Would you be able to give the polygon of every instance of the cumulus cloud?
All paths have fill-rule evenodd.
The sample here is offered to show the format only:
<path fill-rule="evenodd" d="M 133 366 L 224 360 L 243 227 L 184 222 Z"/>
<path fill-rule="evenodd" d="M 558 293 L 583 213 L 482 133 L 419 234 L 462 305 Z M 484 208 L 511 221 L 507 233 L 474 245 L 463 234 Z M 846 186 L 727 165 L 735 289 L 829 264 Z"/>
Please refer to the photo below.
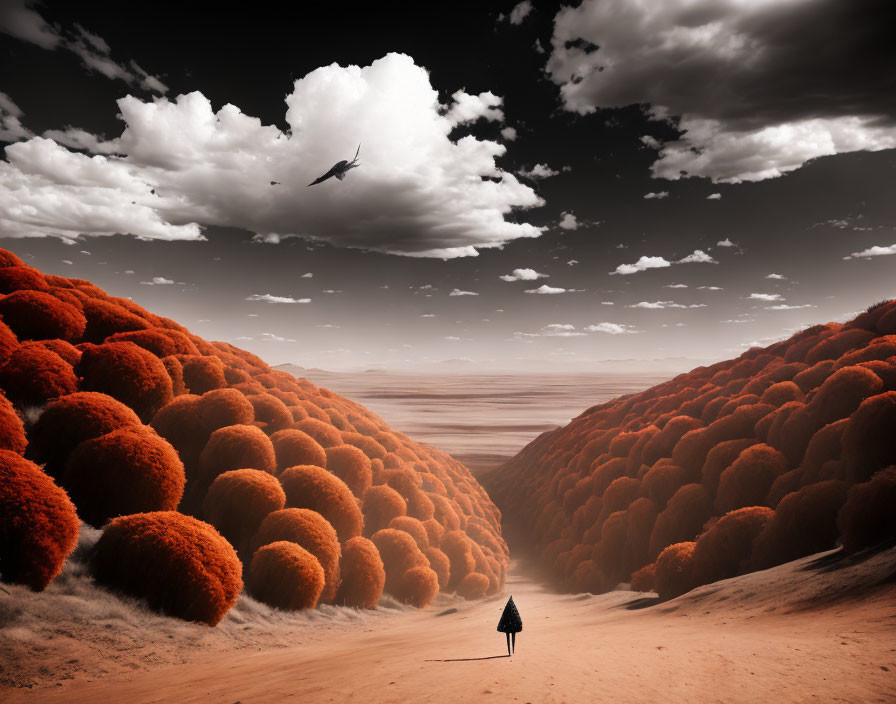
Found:
<path fill-rule="evenodd" d="M 735 247 L 738 245 L 732 241 L 726 237 L 726 238 L 717 242 L 717 246 L 722 247 Z"/>
<path fill-rule="evenodd" d="M 550 337 L 578 337 L 585 336 L 585 333 L 576 330 L 575 326 L 568 324 L 549 324 L 542 329 L 541 334 Z"/>
<path fill-rule="evenodd" d="M 773 306 L 766 306 L 765 309 L 770 310 L 792 310 L 810 308 L 817 307 L 811 304 L 796 305 L 781 304 Z"/>
<path fill-rule="evenodd" d="M 230 342 L 256 341 L 261 342 L 296 342 L 296 340 L 292 338 L 288 338 L 269 332 L 264 332 L 254 336 L 242 336 L 232 339 Z"/>
<path fill-rule="evenodd" d="M 32 134 L 22 123 L 21 119 L 23 115 L 21 110 L 8 95 L 0 91 L 0 141 L 12 142 L 32 136 Z"/>
<path fill-rule="evenodd" d="M 307 272 L 300 276 L 302 277 L 299 278 L 313 278 L 313 273 L 311 272 Z"/>
<path fill-rule="evenodd" d="M 642 197 L 645 199 L 666 199 L 669 195 L 669 191 L 661 191 L 659 192 L 649 192 Z"/>
<path fill-rule="evenodd" d="M 699 285 L 698 290 L 704 290 L 717 291 L 724 290 L 723 288 L 715 286 L 700 286 Z"/>
<path fill-rule="evenodd" d="M 612 335 L 629 334 L 635 334 L 639 332 L 633 326 L 608 322 L 603 322 L 590 325 L 584 328 L 587 332 L 591 332 L 604 333 Z"/>
<path fill-rule="evenodd" d="M 506 151 L 505 145 L 467 135 L 453 142 L 449 136 L 455 124 L 444 115 L 426 70 L 406 55 L 390 54 L 365 67 L 331 64 L 298 79 L 286 99 L 288 132 L 264 124 L 229 103 L 216 112 L 202 93 L 144 101 L 130 95 L 117 102 L 126 127 L 118 141 L 122 156 L 88 156 L 71 152 L 51 140 L 36 137 L 10 146 L 0 167 L 0 237 L 128 234 L 154 239 L 202 239 L 202 225 L 241 227 L 257 234 L 259 242 L 275 243 L 287 237 L 302 236 L 336 245 L 413 256 L 446 258 L 477 255 L 477 247 L 496 247 L 517 238 L 540 236 L 542 227 L 504 220 L 509 211 L 544 204 L 532 189 L 497 167 L 494 160 Z M 342 182 L 334 179 L 308 189 L 306 185 L 340 159 L 349 157 L 361 141 L 363 165 Z"/>
<path fill-rule="evenodd" d="M 676 262 L 678 263 L 710 263 L 715 264 L 719 262 L 703 251 L 698 249 Z"/>
<path fill-rule="evenodd" d="M 174 280 L 159 276 L 154 276 L 151 281 L 141 281 L 140 283 L 144 285 L 172 285 L 175 283 Z"/>
<path fill-rule="evenodd" d="M 667 288 L 676 289 L 681 289 L 688 288 L 688 285 L 684 284 L 668 284 L 663 287 Z"/>
<path fill-rule="evenodd" d="M 780 301 L 784 298 L 779 294 L 756 293 L 752 293 L 747 297 L 749 300 L 774 301 Z"/>
<path fill-rule="evenodd" d="M 650 104 L 653 118 L 678 117 L 679 138 L 662 144 L 652 168 L 653 176 L 674 180 L 689 176 L 704 176 L 716 182 L 753 181 L 776 177 L 821 156 L 860 150 L 874 151 L 896 147 L 896 104 L 889 67 L 892 37 L 881 18 L 893 16 L 886 0 L 850 4 L 835 0 L 770 0 L 719 2 L 715 0 L 669 0 L 662 2 L 633 2 L 585 0 L 577 7 L 563 8 L 555 17 L 552 54 L 546 70 L 559 86 L 566 109 L 583 114 L 600 109 Z"/>
<path fill-rule="evenodd" d="M 706 197 L 707 200 L 719 200 L 722 198 L 721 193 L 716 192 L 711 194 Z"/>
<path fill-rule="evenodd" d="M 522 168 L 517 173 L 523 177 L 535 180 L 541 180 L 558 175 L 561 172 L 553 169 L 546 164 L 537 163 L 530 169 Z"/>
<path fill-rule="evenodd" d="M 879 256 L 886 256 L 896 254 L 896 244 L 886 246 L 873 246 L 858 252 L 854 252 L 848 258 L 852 257 L 859 258 L 867 258 Z"/>
<path fill-rule="evenodd" d="M 297 298 L 281 296 L 277 296 L 270 294 L 253 294 L 244 299 L 248 301 L 258 301 L 279 304 L 303 304 L 312 302 L 310 298 Z"/>
<path fill-rule="evenodd" d="M 476 296 L 480 295 L 476 292 L 467 291 L 454 288 L 448 295 L 454 297 L 459 296 Z"/>
<path fill-rule="evenodd" d="M 453 104 L 444 116 L 453 126 L 472 123 L 480 119 L 484 119 L 502 122 L 504 118 L 503 112 L 499 108 L 502 104 L 502 99 L 490 92 L 484 92 L 477 95 L 471 95 L 461 90 L 452 94 Z"/>
<path fill-rule="evenodd" d="M 520 25 L 523 21 L 532 11 L 533 7 L 531 0 L 523 0 L 514 6 L 510 13 L 506 16 L 507 21 L 514 25 Z M 504 20 L 505 16 L 503 14 L 499 17 Z"/>
<path fill-rule="evenodd" d="M 499 278 L 506 282 L 521 281 L 532 281 L 541 278 L 548 278 L 547 274 L 540 273 L 533 269 L 529 268 L 518 268 L 508 275 L 500 275 Z"/>
<path fill-rule="evenodd" d="M 43 137 L 50 139 L 59 144 L 74 149 L 88 151 L 95 154 L 114 154 L 120 151 L 118 139 L 106 140 L 80 128 L 68 127 L 63 130 L 50 129 L 43 133 Z"/>
<path fill-rule="evenodd" d="M 551 295 L 560 294 L 573 291 L 563 288 L 551 287 L 544 284 L 537 288 L 525 290 L 526 294 Z"/>
<path fill-rule="evenodd" d="M 579 223 L 576 217 L 573 213 L 563 212 L 558 225 L 561 229 L 570 230 L 575 230 L 579 227 Z"/>
<path fill-rule="evenodd" d="M 788 277 L 779 274 L 773 273 L 766 275 L 765 279 L 784 280 Z"/>
<path fill-rule="evenodd" d="M 513 141 L 517 138 L 518 134 L 517 130 L 513 126 L 508 126 L 501 129 L 501 134 L 504 139 L 508 141 Z"/>
<path fill-rule="evenodd" d="M 670 309 L 672 308 L 679 309 L 698 308 L 707 307 L 706 304 L 681 304 L 671 301 L 655 301 L 653 302 L 643 301 L 638 303 L 628 305 L 629 308 L 644 309 Z"/>
<path fill-rule="evenodd" d="M 621 264 L 610 274 L 629 275 L 644 271 L 648 269 L 659 268 L 663 268 L 671 266 L 671 262 L 660 256 L 641 256 L 638 261 L 633 264 Z"/>
<path fill-rule="evenodd" d="M 61 48 L 68 50 L 80 58 L 85 68 L 114 80 L 122 80 L 133 86 L 139 86 L 145 90 L 164 94 L 169 89 L 158 78 L 149 74 L 132 61 L 127 66 L 112 59 L 110 55 L 111 49 L 105 40 L 76 23 L 70 31 L 64 31 L 47 23 L 43 17 L 24 0 L 4 0 L 0 5 L 0 32 L 4 33 L 51 51 Z"/>

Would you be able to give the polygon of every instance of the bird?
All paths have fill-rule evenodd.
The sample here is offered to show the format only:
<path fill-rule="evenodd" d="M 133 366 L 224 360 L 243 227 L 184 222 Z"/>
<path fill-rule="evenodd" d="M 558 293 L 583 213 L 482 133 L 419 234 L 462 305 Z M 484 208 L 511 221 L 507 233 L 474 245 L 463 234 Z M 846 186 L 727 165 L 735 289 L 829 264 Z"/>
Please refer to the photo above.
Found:
<path fill-rule="evenodd" d="M 350 162 L 345 160 L 338 161 L 328 172 L 307 185 L 312 186 L 322 182 L 334 176 L 341 181 L 345 178 L 349 170 L 358 166 L 357 161 L 360 150 L 360 142 L 354 159 Z"/>

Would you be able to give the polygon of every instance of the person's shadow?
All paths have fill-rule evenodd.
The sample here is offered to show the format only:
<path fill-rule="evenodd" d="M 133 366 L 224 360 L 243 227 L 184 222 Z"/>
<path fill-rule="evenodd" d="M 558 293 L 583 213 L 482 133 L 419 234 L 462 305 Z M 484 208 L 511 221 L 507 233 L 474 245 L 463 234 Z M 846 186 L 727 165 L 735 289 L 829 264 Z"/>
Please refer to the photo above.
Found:
<path fill-rule="evenodd" d="M 512 656 L 504 654 L 506 655 L 486 656 L 487 657 L 470 658 L 444 659 L 433 659 L 425 660 L 425 662 L 459 662 L 476 661 L 492 659 L 508 658 Z"/>

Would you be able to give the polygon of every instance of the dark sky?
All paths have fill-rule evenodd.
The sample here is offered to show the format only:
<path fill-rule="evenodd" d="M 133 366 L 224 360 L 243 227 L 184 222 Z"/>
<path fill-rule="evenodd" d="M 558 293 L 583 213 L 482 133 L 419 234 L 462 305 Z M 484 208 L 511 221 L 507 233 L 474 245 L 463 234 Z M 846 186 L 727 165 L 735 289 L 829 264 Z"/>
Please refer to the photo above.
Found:
<path fill-rule="evenodd" d="M 315 17 L 293 18 L 282 6 L 254 2 L 232 13 L 213 3 L 26 3 L 0 0 L 0 134 L 9 145 L 0 168 L 0 243 L 44 271 L 82 277 L 181 322 L 206 338 L 230 340 L 272 361 L 328 368 L 429 368 L 446 359 L 469 359 L 488 369 L 587 369 L 608 358 L 716 360 L 790 334 L 802 325 L 847 317 L 894 292 L 896 139 L 895 64 L 889 34 L 894 13 L 885 2 L 816 0 L 657 2 L 589 0 L 571 9 L 556 3 L 316 3 Z M 338 160 L 350 159 L 360 141 L 360 166 L 341 181 L 305 186 Z"/>

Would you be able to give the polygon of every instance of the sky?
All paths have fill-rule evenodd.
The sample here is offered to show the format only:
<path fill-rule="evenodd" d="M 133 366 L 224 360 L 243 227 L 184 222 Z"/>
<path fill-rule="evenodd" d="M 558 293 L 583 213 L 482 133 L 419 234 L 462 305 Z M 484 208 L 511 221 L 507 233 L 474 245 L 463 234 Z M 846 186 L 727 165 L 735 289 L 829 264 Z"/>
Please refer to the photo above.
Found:
<path fill-rule="evenodd" d="M 579 3 L 317 3 L 314 15 L 291 17 L 280 4 L 256 2 L 232 13 L 218 4 L 157 2 L 136 8 L 118 3 L 0 1 L 0 244 L 44 272 L 84 278 L 185 325 L 203 337 L 230 341 L 276 363 L 333 369 L 573 371 L 612 369 L 614 360 L 643 360 L 645 368 L 689 368 L 779 340 L 812 323 L 846 319 L 878 300 L 892 298 L 896 243 L 896 54 L 891 35 L 896 8 L 884 0 L 586 0 Z M 339 160 L 350 160 L 360 145 L 359 166 L 340 179 L 307 186 Z"/>

